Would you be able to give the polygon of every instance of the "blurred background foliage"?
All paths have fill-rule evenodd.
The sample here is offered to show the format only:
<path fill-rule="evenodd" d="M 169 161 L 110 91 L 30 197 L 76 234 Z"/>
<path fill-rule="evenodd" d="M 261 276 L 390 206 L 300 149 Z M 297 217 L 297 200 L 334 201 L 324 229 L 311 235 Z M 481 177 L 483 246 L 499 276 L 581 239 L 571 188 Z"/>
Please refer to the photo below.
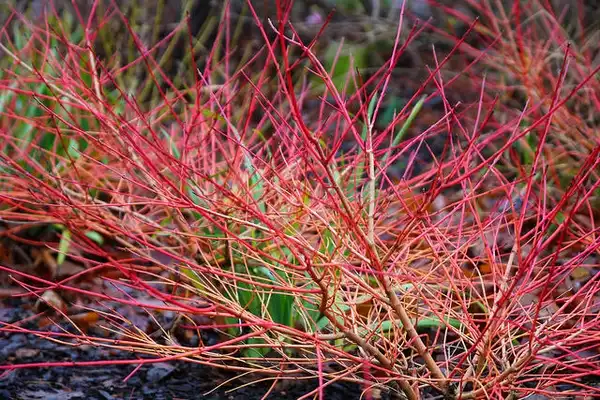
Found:
<path fill-rule="evenodd" d="M 226 2 L 210 0 L 126 0 L 114 2 L 104 0 L 97 2 L 90 0 L 35 0 L 31 1 L 13 0 L 0 4 L 0 20 L 14 43 L 20 34 L 22 41 L 27 40 L 27 27 L 15 20 L 25 18 L 42 21 L 45 11 L 58 16 L 63 28 L 69 30 L 72 42 L 82 41 L 83 33 L 77 19 L 86 22 L 95 3 L 94 16 L 100 26 L 94 47 L 97 58 L 105 64 L 124 66 L 134 62 L 139 55 L 139 44 L 153 49 L 153 54 L 159 65 L 176 87 L 185 88 L 194 82 L 189 39 L 193 37 L 194 57 L 200 69 L 209 54 L 210 44 L 216 39 L 218 24 L 227 10 L 231 26 L 231 33 L 236 39 L 239 66 L 263 43 L 245 0 L 231 0 L 229 9 L 225 7 Z M 327 67 L 332 68 L 337 52 L 341 49 L 334 70 L 334 81 L 341 87 L 351 68 L 359 70 L 365 79 L 388 59 L 392 51 L 402 4 L 402 0 L 295 0 L 290 18 L 299 34 L 308 42 L 318 33 L 329 14 L 333 11 L 330 22 L 315 50 Z M 118 85 L 134 94 L 141 104 L 155 97 L 157 89 L 150 82 L 144 63 L 139 63 L 124 75 L 120 75 Z M 398 64 L 398 72 L 412 81 L 418 80 L 417 65 L 422 65 L 418 42 L 408 56 Z M 435 21 L 434 11 L 425 0 L 407 1 L 406 18 Z M 275 0 L 254 0 L 252 3 L 262 21 L 276 21 Z M 132 26 L 127 27 L 115 12 L 115 5 Z M 129 29 L 136 33 L 140 43 L 135 43 Z M 445 16 L 444 23 L 458 24 Z M 420 42 L 427 46 L 427 39 Z"/>

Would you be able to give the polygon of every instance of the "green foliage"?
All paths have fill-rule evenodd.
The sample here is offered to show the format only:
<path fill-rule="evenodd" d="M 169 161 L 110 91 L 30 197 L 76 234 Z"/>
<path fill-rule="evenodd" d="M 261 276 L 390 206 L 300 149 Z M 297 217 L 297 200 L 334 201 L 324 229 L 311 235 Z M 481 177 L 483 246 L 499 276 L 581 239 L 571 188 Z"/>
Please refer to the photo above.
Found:
<path fill-rule="evenodd" d="M 400 144 L 406 133 L 412 125 L 422 108 L 427 97 L 423 95 L 414 106 L 406 119 L 397 133 L 392 135 L 392 141 L 387 151 L 382 155 L 378 161 L 380 165 L 383 165 L 391 155 L 394 149 Z M 338 183 L 343 185 L 348 198 L 352 198 L 356 194 L 358 189 L 363 182 L 366 169 L 365 156 L 359 156 L 360 160 L 352 170 L 350 178 L 345 181 L 342 180 L 342 176 L 338 173 L 335 177 Z M 363 123 L 363 127 L 361 135 L 362 141 L 366 143 L 367 137 L 367 130 L 370 123 L 373 127 L 378 117 L 375 113 L 375 107 L 379 99 L 376 93 L 371 99 L 367 111 L 367 118 Z M 345 168 L 343 156 L 340 159 L 340 167 Z M 383 118 L 390 118 L 386 111 Z M 392 110 L 392 120 L 396 111 Z"/>
<path fill-rule="evenodd" d="M 11 120 L 11 131 L 14 145 L 8 143 L 3 151 L 14 159 L 30 173 L 34 173 L 35 169 L 31 162 L 41 165 L 48 171 L 61 171 L 69 167 L 62 159 L 76 160 L 88 147 L 88 142 L 79 135 L 69 136 L 68 132 L 71 124 L 87 131 L 97 127 L 90 124 L 90 114 L 77 119 L 78 112 L 68 100 L 44 83 L 29 84 L 29 88 L 19 87 L 21 89 L 31 90 L 34 95 L 8 90 L 0 96 L 0 119 Z M 46 55 L 47 59 L 42 59 L 37 51 L 24 51 L 27 44 L 28 31 L 22 25 L 17 25 L 13 27 L 15 49 L 19 55 L 19 62 L 10 67 L 12 73 L 17 75 L 42 74 L 47 77 L 58 77 L 50 60 L 57 61 L 63 57 L 60 52 L 62 45 L 54 36 L 50 40 L 49 49 Z M 62 26 L 69 32 L 72 43 L 79 43 L 83 37 L 82 27 L 72 28 L 73 21 L 66 16 Z M 87 61 L 84 56 L 80 61 L 80 79 L 91 86 L 91 77 L 85 72 L 84 66 Z M 17 89 L 18 83 L 13 81 L 10 88 Z M 20 119 L 11 118 L 13 114 L 25 116 Z M 1 63 L 10 62 L 11 57 L 5 57 Z M 39 127 L 30 122 L 39 120 Z M 7 74 L 3 73 L 0 79 L 8 78 Z M 23 55 L 30 55 L 26 59 Z M 54 117 L 48 119 L 49 114 Z"/>
<path fill-rule="evenodd" d="M 49 227 L 57 232 L 60 236 L 58 251 L 56 261 L 57 261 L 57 265 L 61 265 L 66 259 L 69 254 L 73 236 L 72 232 L 68 228 L 61 224 L 54 224 Z M 100 246 L 104 243 L 104 239 L 102 235 L 95 231 L 88 230 L 84 232 L 85 236 Z"/>
<path fill-rule="evenodd" d="M 57 264 L 60 265 L 65 261 L 71 242 L 71 234 L 70 230 L 66 229 L 63 229 L 59 245 L 57 260 Z"/>
<path fill-rule="evenodd" d="M 357 83 L 352 79 L 356 70 L 364 70 L 368 65 L 368 56 L 367 47 L 361 44 L 357 44 L 345 43 L 342 47 L 340 42 L 331 41 L 327 46 L 324 52 L 323 59 L 323 63 L 326 70 L 330 72 L 331 79 L 338 92 L 349 95 L 354 93 L 357 89 Z M 313 76 L 313 86 L 317 92 L 322 91 L 325 87 L 322 79 Z"/>
<path fill-rule="evenodd" d="M 342 12 L 347 13 L 354 13 L 352 14 L 360 13 L 364 13 L 365 9 L 362 0 L 334 0 L 330 1 Z"/>

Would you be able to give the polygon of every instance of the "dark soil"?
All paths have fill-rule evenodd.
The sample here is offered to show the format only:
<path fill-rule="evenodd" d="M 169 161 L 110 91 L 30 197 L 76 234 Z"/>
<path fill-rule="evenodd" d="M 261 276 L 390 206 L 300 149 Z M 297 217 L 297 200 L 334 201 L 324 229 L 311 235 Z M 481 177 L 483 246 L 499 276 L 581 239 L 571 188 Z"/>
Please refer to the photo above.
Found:
<path fill-rule="evenodd" d="M 62 367 L 17 369 L 0 374 L 0 399 L 47 400 L 84 400 L 141 399 L 261 399 L 269 390 L 271 382 L 248 386 L 235 390 L 239 386 L 249 382 L 249 378 L 235 381 L 212 392 L 218 385 L 236 376 L 231 373 L 192 363 L 174 362 L 147 364 L 138 369 L 132 376 L 125 380 L 135 369 L 137 365 L 111 365 L 87 367 Z M 136 355 L 122 353 L 115 353 L 108 349 L 89 346 L 76 347 L 58 344 L 35 336 L 19 333 L 0 332 L 0 365 L 58 361 L 89 361 L 131 359 Z M 311 381 L 291 382 L 287 381 L 275 387 L 268 398 L 277 399 L 296 399 L 316 388 L 316 382 Z M 360 399 L 361 389 L 358 385 L 335 383 L 325 389 L 326 399 Z M 3 300 L 0 304 L 0 322 L 10 322 L 21 320 L 24 312 L 18 301 Z"/>

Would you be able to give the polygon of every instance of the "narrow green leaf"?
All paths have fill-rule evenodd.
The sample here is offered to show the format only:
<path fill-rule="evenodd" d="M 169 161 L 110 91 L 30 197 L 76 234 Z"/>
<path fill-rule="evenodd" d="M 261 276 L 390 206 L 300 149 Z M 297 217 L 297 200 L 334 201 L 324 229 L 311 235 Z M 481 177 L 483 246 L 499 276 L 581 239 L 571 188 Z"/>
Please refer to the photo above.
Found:
<path fill-rule="evenodd" d="M 101 245 L 104 243 L 104 239 L 102 235 L 99 233 L 95 231 L 86 231 L 85 234 L 87 237 L 99 245 Z"/>
<path fill-rule="evenodd" d="M 444 322 L 437 317 L 426 317 L 413 322 L 416 328 L 424 329 L 438 327 L 442 327 L 449 325 L 457 329 L 458 329 L 463 325 L 459 320 L 452 318 L 447 318 Z M 372 326 L 370 332 L 363 328 L 361 331 L 361 335 L 365 335 L 371 333 L 385 333 L 390 331 L 396 326 L 402 326 L 402 323 L 398 320 L 393 321 L 389 320 L 385 320 L 380 324 L 375 324 Z"/>
<path fill-rule="evenodd" d="M 59 244 L 59 251 L 57 257 L 57 264 L 60 265 L 65 261 L 70 246 L 71 240 L 71 234 L 70 230 L 66 229 L 62 232 L 62 235 Z"/>
<path fill-rule="evenodd" d="M 451 318 L 446 318 L 445 322 L 441 320 L 437 317 L 426 317 L 428 318 L 423 318 L 419 320 L 416 324 L 416 328 L 427 328 L 440 327 L 444 326 L 449 325 L 457 329 L 458 329 L 463 325 L 459 320 Z"/>
<path fill-rule="evenodd" d="M 401 128 L 395 136 L 392 143 L 392 148 L 396 147 L 400 142 L 403 138 L 407 131 L 410 127 L 421 110 L 427 97 L 426 95 L 423 95 L 418 101 L 410 112 L 409 116 Z M 390 155 L 387 153 L 384 160 Z"/>

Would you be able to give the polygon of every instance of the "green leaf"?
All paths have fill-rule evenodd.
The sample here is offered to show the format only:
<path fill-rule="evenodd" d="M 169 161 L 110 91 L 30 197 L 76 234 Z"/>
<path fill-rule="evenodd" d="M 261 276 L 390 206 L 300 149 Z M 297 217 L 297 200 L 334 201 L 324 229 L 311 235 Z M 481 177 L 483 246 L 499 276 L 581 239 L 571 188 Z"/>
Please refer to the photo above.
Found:
<path fill-rule="evenodd" d="M 261 358 L 265 356 L 270 350 L 267 346 L 262 346 L 264 347 L 260 347 L 250 348 L 244 349 L 243 354 L 246 357 Z M 265 340 L 261 338 L 257 338 L 253 337 L 254 338 L 250 338 L 245 341 L 249 344 L 266 344 Z"/>
<path fill-rule="evenodd" d="M 399 145 L 399 144 L 410 127 L 421 110 L 427 97 L 426 95 L 423 95 L 418 101 L 413 108 L 410 113 L 408 117 L 396 135 L 395 135 L 390 148 L 394 148 Z M 390 151 L 388 151 L 383 158 L 384 163 L 390 155 Z"/>
<path fill-rule="evenodd" d="M 63 230 L 59 244 L 59 251 L 57 257 L 57 264 L 60 265 L 65 261 L 70 246 L 71 240 L 71 234 L 70 230 L 66 229 L 64 230 Z"/>
<path fill-rule="evenodd" d="M 79 142 L 75 139 L 69 139 L 69 144 L 67 150 L 70 157 L 75 160 L 79 158 L 80 154 Z"/>
<path fill-rule="evenodd" d="M 333 255 L 337 247 L 332 233 L 330 229 L 325 229 L 322 234 L 322 238 L 320 252 L 324 253 L 331 256 Z"/>
<path fill-rule="evenodd" d="M 428 328 L 441 327 L 449 325 L 459 330 L 462 325 L 461 321 L 453 318 L 448 318 L 444 321 L 443 321 L 437 317 L 428 317 L 426 318 L 419 319 L 415 326 L 418 328 L 424 328 L 424 329 Z"/>
<path fill-rule="evenodd" d="M 323 316 L 322 318 L 317 321 L 316 327 L 318 332 L 322 330 L 330 324 L 331 324 L 331 322 L 327 317 Z"/>
<path fill-rule="evenodd" d="M 255 286 L 244 282 L 237 283 L 238 288 L 237 293 L 237 298 L 238 304 L 254 315 L 261 317 L 262 315 L 262 302 L 257 291 Z"/>
<path fill-rule="evenodd" d="M 11 90 L 14 90 L 16 88 L 17 84 L 16 82 L 12 82 L 8 89 L 3 91 L 0 95 L 0 113 L 4 112 L 4 107 L 6 103 L 10 102 L 15 93 Z"/>
<path fill-rule="evenodd" d="M 269 299 L 268 309 L 272 319 L 274 323 L 275 322 L 289 327 L 293 327 L 294 323 L 294 315 L 293 311 L 294 307 L 294 298 L 292 295 L 282 294 L 272 294 Z"/>
<path fill-rule="evenodd" d="M 86 231 L 85 234 L 87 237 L 99 245 L 101 245 L 104 243 L 104 239 L 102 235 L 99 233 L 95 231 Z"/>
<path fill-rule="evenodd" d="M 461 328 L 462 324 L 459 320 L 452 318 L 446 318 L 444 322 L 437 317 L 425 317 L 413 322 L 417 329 L 424 329 L 438 327 L 443 327 L 449 325 L 457 329 Z M 385 320 L 380 324 L 373 324 L 370 330 L 362 329 L 360 331 L 361 336 L 374 333 L 385 333 L 391 331 L 396 326 L 402 326 L 402 323 L 398 320 L 393 321 L 389 320 Z"/>
<path fill-rule="evenodd" d="M 180 152 L 175 142 L 169 133 L 163 128 L 161 128 L 161 132 L 163 135 L 169 142 L 171 153 L 175 158 L 179 160 L 181 156 Z"/>
<path fill-rule="evenodd" d="M 564 213 L 559 211 L 556 215 L 554 221 L 555 219 L 556 223 L 551 223 L 548 229 L 548 235 L 549 235 L 553 234 L 564 221 L 565 221 L 566 217 Z"/>
<path fill-rule="evenodd" d="M 365 11 L 363 3 L 361 0 L 335 0 L 334 4 L 342 10 L 347 13 L 357 14 L 358 13 L 364 13 Z"/>
<path fill-rule="evenodd" d="M 266 301 L 266 307 L 271 317 L 272 321 L 283 325 L 292 327 L 294 324 L 294 299 L 293 295 L 276 292 L 272 290 L 265 296 L 263 301 Z M 277 284 L 278 281 L 271 270 L 265 267 L 255 268 L 255 274 L 266 278 L 271 281 L 272 284 Z M 285 280 L 286 276 L 282 272 L 282 276 Z"/>
<path fill-rule="evenodd" d="M 352 78 L 353 73 L 353 69 L 363 69 L 367 67 L 367 48 L 362 45 L 354 45 L 346 44 L 341 50 L 336 59 L 340 44 L 339 42 L 332 42 L 327 48 L 324 57 L 324 66 L 327 71 L 331 72 L 331 78 L 334 85 L 339 92 L 346 91 L 347 95 L 355 92 L 357 88 Z M 324 83 L 319 78 L 315 77 L 312 79 L 317 79 L 315 86 L 320 88 L 324 88 Z"/>

